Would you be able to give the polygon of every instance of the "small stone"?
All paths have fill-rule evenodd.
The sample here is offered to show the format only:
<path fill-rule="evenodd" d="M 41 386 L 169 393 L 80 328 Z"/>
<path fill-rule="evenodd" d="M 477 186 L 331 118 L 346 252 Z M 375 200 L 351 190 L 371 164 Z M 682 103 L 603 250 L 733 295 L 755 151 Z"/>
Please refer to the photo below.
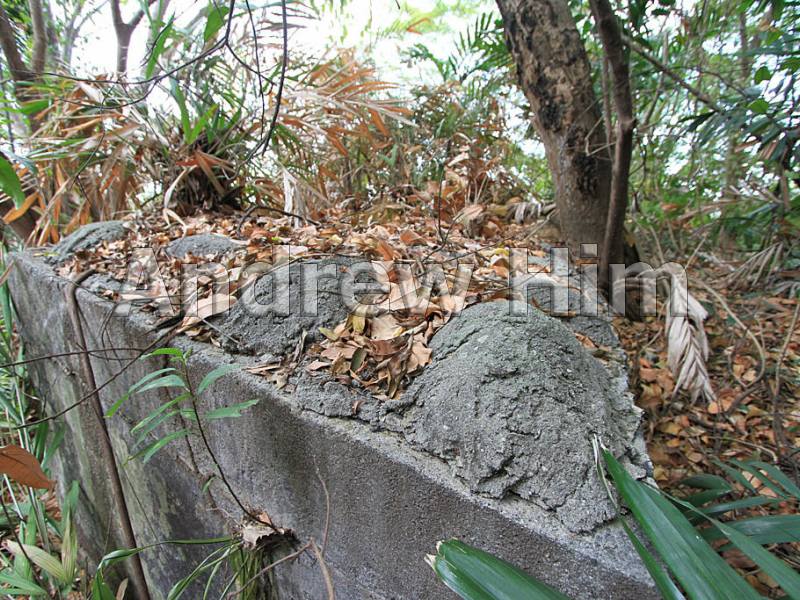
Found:
<path fill-rule="evenodd" d="M 184 258 L 188 255 L 202 257 L 223 255 L 233 250 L 239 246 L 236 242 L 227 237 L 213 234 L 204 233 L 202 234 L 192 235 L 177 239 L 169 243 L 166 249 L 166 253 L 171 256 L 178 258 Z"/>

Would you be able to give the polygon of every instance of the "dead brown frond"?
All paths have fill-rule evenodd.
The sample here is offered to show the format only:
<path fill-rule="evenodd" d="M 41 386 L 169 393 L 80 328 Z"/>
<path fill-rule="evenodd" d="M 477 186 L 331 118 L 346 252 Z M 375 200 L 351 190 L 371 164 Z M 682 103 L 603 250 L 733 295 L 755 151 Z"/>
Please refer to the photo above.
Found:
<path fill-rule="evenodd" d="M 24 217 L 34 222 L 27 237 L 37 244 L 57 241 L 63 233 L 68 233 L 88 221 L 114 219 L 129 211 L 131 198 L 140 190 L 141 182 L 133 167 L 136 156 L 136 145 L 141 136 L 139 124 L 123 111 L 103 106 L 101 93 L 90 84 L 62 82 L 55 88 L 47 88 L 48 104 L 38 115 L 39 128 L 28 138 L 29 158 L 36 170 L 35 174 L 24 168 L 21 174 L 30 192 L 23 205 L 5 214 L 4 221 L 11 224 Z"/>
<path fill-rule="evenodd" d="M 668 346 L 668 365 L 675 379 L 674 394 L 683 389 L 689 393 L 694 402 L 701 397 L 711 401 L 715 396 L 707 370 L 706 363 L 709 353 L 709 346 L 704 327 L 704 322 L 708 315 L 706 310 L 694 296 L 689 292 L 685 277 L 676 273 L 672 273 L 666 323 Z"/>
<path fill-rule="evenodd" d="M 772 279 L 777 271 L 781 268 L 784 251 L 784 243 L 777 242 L 751 256 L 741 265 L 727 276 L 726 283 L 732 289 L 744 289 L 756 287 Z"/>

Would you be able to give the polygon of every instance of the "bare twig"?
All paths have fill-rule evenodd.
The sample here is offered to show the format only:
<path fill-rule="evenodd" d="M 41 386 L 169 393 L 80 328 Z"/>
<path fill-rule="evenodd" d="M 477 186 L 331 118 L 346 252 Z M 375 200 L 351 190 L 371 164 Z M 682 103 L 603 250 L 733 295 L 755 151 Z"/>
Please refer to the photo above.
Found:
<path fill-rule="evenodd" d="M 282 58 L 280 74 L 275 101 L 275 107 L 268 130 L 264 139 L 249 152 L 244 163 L 247 163 L 261 148 L 265 154 L 270 143 L 277 121 L 280 110 L 289 59 L 288 40 L 288 25 L 287 0 L 281 0 L 282 34 L 283 34 L 282 47 Z"/>
<path fill-rule="evenodd" d="M 312 539 L 310 542 L 311 547 L 318 561 L 324 582 L 325 583 L 328 600 L 335 600 L 335 592 L 333 582 L 322 552 L 314 540 Z"/>
<path fill-rule="evenodd" d="M 772 389 L 773 423 L 778 454 L 781 455 L 781 447 L 787 444 L 786 436 L 784 431 L 780 407 L 781 374 L 782 364 L 792 337 L 797 326 L 798 318 L 800 314 L 800 301 L 797 301 L 793 317 L 775 366 L 775 374 L 774 385 Z"/>
<path fill-rule="evenodd" d="M 322 544 L 321 552 L 324 554 L 327 546 L 328 537 L 330 522 L 330 508 L 331 508 L 329 491 L 326 484 L 321 475 L 315 459 L 315 466 L 317 477 L 322 487 L 325 496 L 326 506 L 326 513 Z"/>
<path fill-rule="evenodd" d="M 738 316 L 731 308 L 725 299 L 715 290 L 710 286 L 701 280 L 695 281 L 714 297 L 716 301 L 720 303 L 724 309 L 737 325 L 743 329 L 758 353 L 760 362 L 760 366 L 758 374 L 755 381 L 751 384 L 750 388 L 747 389 L 734 400 L 726 412 L 728 415 L 738 408 L 738 402 L 741 402 L 752 390 L 756 383 L 762 379 L 764 375 L 766 367 L 766 356 L 762 345 L 751 329 L 744 324 Z"/>
<path fill-rule="evenodd" d="M 5 369 L 51 359 L 56 358 L 86 354 L 98 357 L 103 353 L 107 352 L 128 351 L 142 352 L 143 349 L 131 347 L 111 347 L 105 348 L 54 353 L 7 363 L 0 364 L 0 369 Z"/>
<path fill-rule="evenodd" d="M 189 396 L 197 426 L 198 431 L 207 452 L 220 476 L 222 481 L 232 498 L 245 515 L 254 521 L 263 524 L 278 534 L 281 532 L 269 521 L 261 518 L 245 507 L 238 495 L 233 489 L 224 472 L 211 446 L 201 420 L 197 405 L 197 397 L 189 376 L 188 368 L 185 362 L 183 364 L 183 373 L 185 382 L 188 387 Z"/>

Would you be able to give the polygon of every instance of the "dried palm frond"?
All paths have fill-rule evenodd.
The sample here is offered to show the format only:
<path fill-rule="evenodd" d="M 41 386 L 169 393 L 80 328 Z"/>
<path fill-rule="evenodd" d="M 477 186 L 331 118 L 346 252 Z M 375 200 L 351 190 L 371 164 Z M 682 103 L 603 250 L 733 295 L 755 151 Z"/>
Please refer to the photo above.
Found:
<path fill-rule="evenodd" d="M 668 365 L 675 379 L 674 394 L 683 389 L 689 393 L 694 402 L 700 397 L 710 400 L 715 397 L 706 366 L 709 350 L 708 342 L 704 328 L 704 322 L 708 315 L 706 310 L 689 291 L 685 273 L 676 269 L 665 269 L 671 276 L 670 291 L 666 321 L 668 345 Z"/>
<path fill-rule="evenodd" d="M 40 84 L 36 90 L 47 105 L 37 115 L 38 129 L 26 140 L 27 160 L 35 166 L 35 194 L 29 195 L 25 204 L 12 213 L 6 221 L 25 218 L 32 221 L 32 241 L 37 243 L 56 242 L 62 233 L 67 233 L 92 219 L 98 220 L 114 218 L 130 210 L 132 200 L 141 187 L 141 182 L 134 169 L 137 148 L 142 138 L 139 124 L 121 109 L 111 106 L 97 86 L 84 82 L 61 81 Z"/>
<path fill-rule="evenodd" d="M 751 288 L 770 280 L 780 268 L 784 247 L 783 242 L 777 242 L 751 256 L 741 265 L 727 276 L 727 285 L 733 289 Z"/>

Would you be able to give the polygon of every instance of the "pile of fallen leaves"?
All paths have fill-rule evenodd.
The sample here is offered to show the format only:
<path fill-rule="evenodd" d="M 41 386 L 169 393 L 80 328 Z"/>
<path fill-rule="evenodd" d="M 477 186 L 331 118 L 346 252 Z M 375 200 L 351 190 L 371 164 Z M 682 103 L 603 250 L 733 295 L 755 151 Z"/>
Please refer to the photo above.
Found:
<path fill-rule="evenodd" d="M 341 209 L 331 209 L 317 216 L 315 222 L 296 227 L 294 218 L 271 213 L 269 208 L 249 213 L 203 214 L 177 221 L 174 215 L 145 214 L 129 221 L 130 235 L 79 253 L 59 268 L 60 275 L 71 277 L 90 268 L 121 282 L 136 283 L 140 278 L 131 267 L 133 257 L 152 256 L 158 269 L 150 268 L 149 288 L 120 293 L 108 289 L 102 293 L 117 301 L 136 301 L 142 311 L 167 311 L 163 321 L 177 325 L 178 331 L 199 340 L 221 345 L 220 333 L 211 318 L 230 309 L 242 289 L 255 280 L 240 277 L 244 266 L 258 262 L 276 266 L 294 261 L 332 256 L 353 256 L 373 262 L 375 278 L 388 292 L 363 315 L 357 311 L 331 329 L 321 328 L 324 340 L 301 349 L 282 366 L 293 370 L 301 354 L 315 359 L 306 367 L 313 371 L 324 370 L 346 383 L 356 381 L 379 397 L 395 397 L 411 376 L 430 362 L 429 340 L 453 315 L 469 304 L 508 296 L 509 248 L 526 248 L 530 256 L 543 257 L 547 255 L 539 240 L 529 237 L 529 227 L 511 222 L 510 208 L 500 205 L 466 205 L 451 218 L 430 215 L 430 194 L 414 192 L 401 200 L 382 202 L 354 216 Z M 238 243 L 239 248 L 220 256 L 188 256 L 179 259 L 164 252 L 170 241 L 202 233 L 223 234 Z M 280 365 L 266 365 L 254 371 L 284 383 L 287 378 L 275 374 Z M 180 275 L 190 264 L 204 265 L 190 281 Z M 442 194 L 457 195 L 458 187 L 444 185 Z M 441 212 L 452 209 L 452 202 L 446 202 Z M 547 266 L 537 265 L 536 271 L 547 272 Z"/>
<path fill-rule="evenodd" d="M 654 464 L 654 477 L 661 487 L 678 495 L 687 495 L 692 491 L 681 484 L 687 477 L 701 473 L 725 476 L 739 498 L 754 494 L 773 499 L 778 497 L 774 486 L 767 477 L 760 478 L 752 472 L 741 472 L 742 481 L 731 476 L 731 466 L 747 460 L 759 460 L 779 467 L 796 483 L 800 478 L 800 358 L 799 299 L 765 294 L 762 290 L 736 289 L 728 285 L 727 273 L 716 264 L 699 264 L 689 271 L 689 281 L 703 282 L 692 289 L 711 315 L 704 324 L 711 348 L 708 370 L 714 391 L 715 400 L 692 402 L 685 396 L 673 394 L 674 380 L 669 368 L 662 318 L 650 318 L 638 323 L 616 318 L 615 324 L 628 355 L 632 369 L 631 386 L 639 404 L 646 412 L 646 435 L 648 450 Z M 723 553 L 727 560 L 741 571 L 760 592 L 771 597 L 780 591 L 778 585 L 742 553 L 733 548 Z M 740 517 L 798 513 L 797 502 L 788 501 L 738 511 Z M 800 568 L 800 544 L 787 544 L 777 550 L 794 568 Z"/>

